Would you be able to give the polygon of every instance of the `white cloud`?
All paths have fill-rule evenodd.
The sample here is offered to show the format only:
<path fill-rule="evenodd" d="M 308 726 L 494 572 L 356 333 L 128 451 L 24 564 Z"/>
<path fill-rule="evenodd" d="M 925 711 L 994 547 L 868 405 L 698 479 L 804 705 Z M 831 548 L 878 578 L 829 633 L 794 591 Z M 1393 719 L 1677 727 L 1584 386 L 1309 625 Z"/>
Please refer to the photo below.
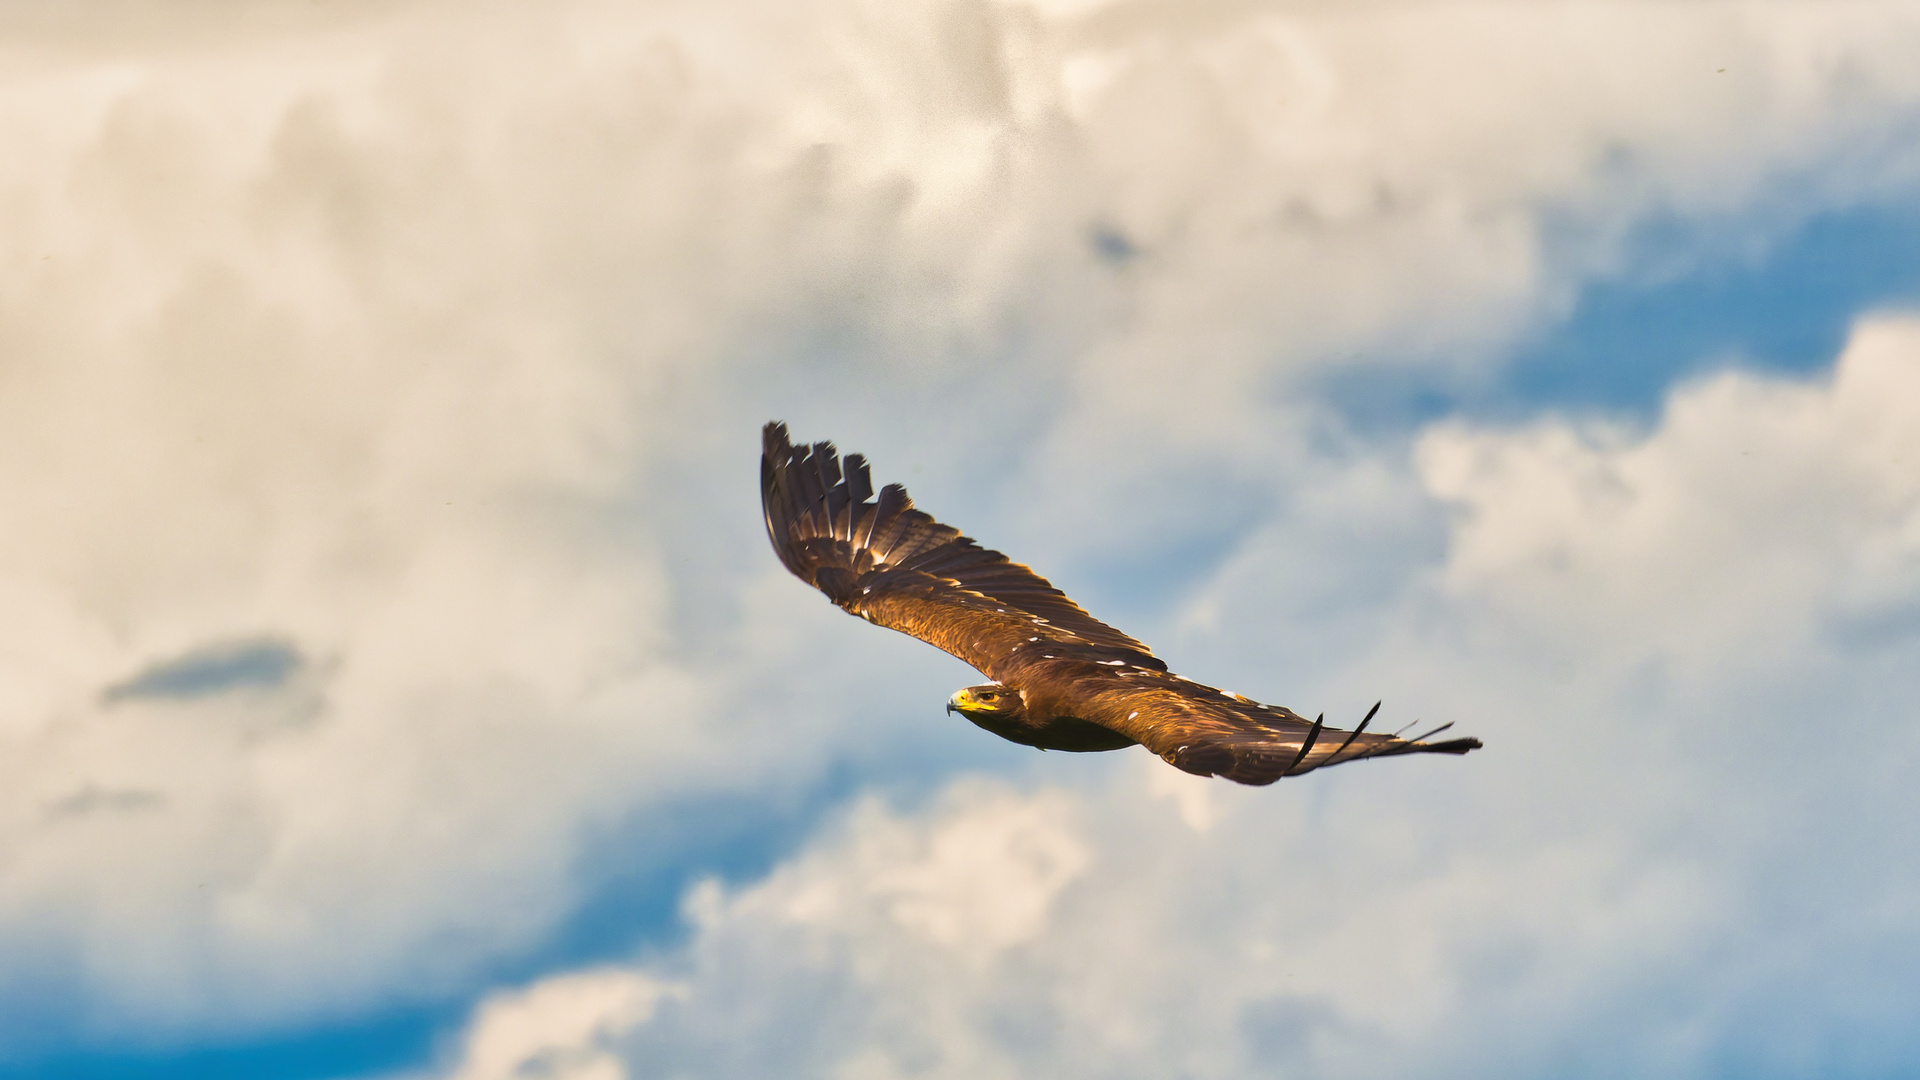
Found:
<path fill-rule="evenodd" d="M 687 795 L 805 786 L 824 764 L 917 737 L 890 714 L 938 659 L 839 622 L 759 551 L 750 478 L 754 426 L 777 411 L 803 435 L 901 446 L 898 475 L 971 500 L 1040 560 L 1076 535 L 1176 536 L 1220 498 L 1273 495 L 1287 466 L 1308 495 L 1381 470 L 1366 447 L 1329 466 L 1274 389 L 1356 348 L 1455 364 L 1554 309 L 1580 274 L 1615 268 L 1617 238 L 1648 217 L 1735 218 L 1763 207 L 1780 229 L 1828 205 L 1907 190 L 1917 17 L 1906 4 L 1095 6 L 823 3 L 755 8 L 364 4 L 298 15 L 264 4 L 212 15 L 111 4 L 126 20 L 12 13 L 0 61 L 0 452 L 0 936 L 8 1001 L 68 993 L 101 1029 L 247 1027 L 458 991 L 491 961 L 533 948 L 579 900 L 581 835 Z M 859 894 L 935 938 L 995 939 L 1014 957 L 1101 864 L 1098 834 L 1018 829 L 1019 801 L 999 822 L 961 826 Z M 1896 634 L 1910 533 L 1884 530 L 1838 576 L 1835 634 Z M 1553 574 L 1505 568 L 1532 555 L 1467 531 L 1450 587 L 1555 593 Z M 1429 446 L 1436 484 L 1472 503 L 1493 480 L 1451 461 L 1473 438 L 1439 435 Z M 286 662 L 248 681 L 191 676 L 193 662 L 268 642 Z M 968 868 L 999 851 L 1027 892 L 968 894 Z M 1502 491 L 1551 463 L 1492 457 Z M 1368 504 L 1401 515 L 1408 481 L 1386 475 Z M 116 694 L 156 671 L 199 692 Z M 1048 527 L 1009 509 L 1023 490 L 1044 491 Z M 1130 529 L 1100 527 L 1126 494 Z M 1176 795 L 1190 822 L 1221 813 Z"/>
<path fill-rule="evenodd" d="M 1390 783 L 1267 798 L 1230 790 L 1231 810 L 1215 829 L 1194 831 L 1169 804 L 1146 798 L 1147 767 L 1164 768 L 1142 756 L 1105 791 L 1019 795 L 964 784 L 927 815 L 865 817 L 741 894 L 695 893 L 695 942 L 665 964 L 689 991 L 633 1036 L 626 1056 L 636 1076 L 761 1076 L 771 1069 L 804 1076 L 1228 1076 L 1272 1074 L 1443 1075 L 1484 1053 L 1485 1039 L 1500 1038 L 1529 1056 L 1543 1043 L 1578 1038 L 1580 1009 L 1612 1010 L 1665 975 L 1696 934 L 1714 937 L 1720 881 L 1677 860 L 1649 866 L 1642 854 L 1591 836 L 1528 837 L 1534 844 L 1487 845 L 1459 832 L 1463 815 L 1392 793 Z M 958 830 L 1007 839 L 1007 819 L 1085 852 L 1082 865 L 1057 888 L 1032 931 L 1017 942 L 940 936 L 872 883 L 923 871 L 926 850 Z M 945 877 L 924 898 L 961 918 L 992 927 L 1003 902 L 969 879 Z M 996 877 L 1019 853 L 982 844 L 972 877 L 1024 894 L 1030 879 Z M 897 862 L 874 861 L 873 828 L 899 838 Z"/>
<path fill-rule="evenodd" d="M 1409 630 L 1370 658 L 1489 742 L 1478 755 L 1361 764 L 1259 790 L 1212 783 L 1203 802 L 1167 787 L 1165 765 L 1137 752 L 1097 784 L 1071 790 L 958 781 L 925 808 L 893 811 L 869 802 L 761 881 L 733 891 L 703 885 L 688 898 L 692 940 L 640 969 L 683 984 L 686 994 L 630 1034 L 625 1054 L 635 1074 L 664 1076 L 1069 1077 L 1720 1075 L 1725 1071 L 1879 1075 L 1913 1059 L 1914 840 L 1896 827 L 1919 810 L 1904 768 L 1916 751 L 1920 482 L 1903 466 L 1920 448 L 1920 322 L 1886 319 L 1861 326 L 1830 379 L 1805 383 L 1731 374 L 1675 391 L 1656 428 L 1641 434 L 1548 422 L 1517 430 L 1438 427 L 1422 442 L 1420 473 L 1433 495 L 1460 507 L 1443 561 L 1401 601 Z M 1875 598 L 1874 637 L 1845 630 L 1862 594 Z M 1570 685 L 1540 655 L 1578 657 Z"/>
<path fill-rule="evenodd" d="M 1432 491 L 1460 508 L 1461 519 L 1443 583 L 1448 594 L 1524 623 L 1528 632 L 1599 658 L 1634 661 L 1649 655 L 1755 673 L 1797 666 L 1810 652 L 1853 653 L 1859 633 L 1904 645 L 1920 587 L 1920 480 L 1906 464 L 1920 457 L 1920 323 L 1898 319 L 1869 322 L 1860 328 L 1828 381 L 1799 384 L 1728 373 L 1676 392 L 1651 438 L 1595 424 L 1583 430 L 1553 421 L 1519 433 L 1475 432 L 1456 425 L 1430 434 L 1421 447 L 1422 471 Z"/>
<path fill-rule="evenodd" d="M 662 998 L 672 996 L 676 989 L 627 971 L 604 969 L 547 978 L 518 993 L 497 995 L 479 1007 L 452 1074 L 453 1080 L 506 1080 L 536 1076 L 546 1080 L 623 1080 L 628 1074 L 610 1044 L 652 1015 Z"/>
<path fill-rule="evenodd" d="M 797 867 L 764 895 L 777 897 L 778 919 L 797 927 L 836 926 L 850 919 L 897 930 L 904 938 L 950 950 L 989 954 L 1028 941 L 1039 932 L 1059 891 L 1082 872 L 1087 856 L 1069 834 L 1050 818 L 1066 814 L 1065 802 L 1018 801 L 999 793 L 982 794 L 969 785 L 950 796 L 955 803 L 967 803 L 967 813 L 945 817 L 926 830 L 894 821 L 878 804 L 862 804 L 850 825 L 851 849 L 835 860 Z M 704 922 L 720 918 L 708 885 L 695 905 Z"/>

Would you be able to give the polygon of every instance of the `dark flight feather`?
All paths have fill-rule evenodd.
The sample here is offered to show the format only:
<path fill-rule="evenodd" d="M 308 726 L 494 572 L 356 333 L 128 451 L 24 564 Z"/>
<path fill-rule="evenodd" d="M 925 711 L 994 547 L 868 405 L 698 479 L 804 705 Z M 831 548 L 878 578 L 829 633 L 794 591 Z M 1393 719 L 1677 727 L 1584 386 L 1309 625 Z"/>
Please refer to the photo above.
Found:
<path fill-rule="evenodd" d="M 1471 738 L 1433 743 L 1365 732 L 1378 705 L 1350 732 L 1307 721 L 1287 709 L 1255 702 L 1173 675 L 1143 644 L 1094 618 L 1042 577 L 917 510 L 900 485 L 887 485 L 874 494 L 866 460 L 858 454 L 841 459 L 830 442 L 794 447 L 784 424 L 770 422 L 763 431 L 762 490 L 765 521 L 775 551 L 787 569 L 853 614 L 936 645 L 1019 693 L 1027 713 L 1103 728 L 1108 732 L 1086 748 L 1105 749 L 1136 741 L 1185 771 L 1257 785 L 1352 760 L 1417 753 L 1462 754 L 1481 745 Z M 1049 743 L 1014 732 L 1005 736 L 1043 747 Z"/>

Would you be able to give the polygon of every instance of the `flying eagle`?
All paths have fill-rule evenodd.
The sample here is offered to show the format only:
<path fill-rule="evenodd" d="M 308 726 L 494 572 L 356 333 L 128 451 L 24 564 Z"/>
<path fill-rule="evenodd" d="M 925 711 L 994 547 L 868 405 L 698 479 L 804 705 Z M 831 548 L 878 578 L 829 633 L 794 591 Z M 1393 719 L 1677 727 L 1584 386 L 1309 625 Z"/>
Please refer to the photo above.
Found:
<path fill-rule="evenodd" d="M 774 548 L 786 568 L 852 614 L 920 639 L 964 660 L 993 681 L 956 691 L 946 709 L 1005 739 L 1046 750 L 1103 751 L 1141 744 L 1185 772 L 1259 786 L 1343 761 L 1415 753 L 1463 754 L 1482 745 L 1473 737 L 1425 742 L 1450 724 L 1413 739 L 1365 732 L 1379 704 L 1350 732 L 1176 676 L 1143 644 L 1095 619 L 1042 577 L 915 509 L 903 486 L 888 485 L 875 496 L 866 460 L 856 453 L 842 460 L 831 442 L 793 447 L 785 423 L 773 422 L 763 430 L 762 493 L 765 522 Z"/>

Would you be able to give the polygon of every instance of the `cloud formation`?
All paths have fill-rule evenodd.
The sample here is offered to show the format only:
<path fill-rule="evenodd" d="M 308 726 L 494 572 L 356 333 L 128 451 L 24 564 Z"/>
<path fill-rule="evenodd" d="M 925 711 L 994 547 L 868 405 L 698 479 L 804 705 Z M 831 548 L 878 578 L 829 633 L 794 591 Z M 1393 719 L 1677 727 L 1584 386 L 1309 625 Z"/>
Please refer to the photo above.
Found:
<path fill-rule="evenodd" d="M 1830 379 L 1806 384 L 1732 374 L 1675 391 L 1657 428 L 1639 434 L 1549 421 L 1518 430 L 1436 428 L 1421 443 L 1422 483 L 1458 510 L 1443 564 L 1403 602 L 1421 631 L 1384 644 L 1370 664 L 1411 669 L 1445 714 L 1488 736 L 1488 751 L 1460 761 L 1378 761 L 1256 791 L 1179 775 L 1143 753 L 1083 788 L 958 780 L 925 807 L 862 805 L 763 880 L 734 890 L 706 883 L 686 898 L 692 940 L 637 970 L 684 988 L 625 1045 L 630 1076 L 1089 1077 L 1695 1075 L 1880 1075 L 1913 1058 L 1916 999 L 1906 974 L 1920 950 L 1909 839 L 1862 823 L 1909 820 L 1919 808 L 1901 766 L 1915 757 L 1911 702 L 1920 586 L 1920 482 L 1902 465 L 1920 449 L 1920 323 L 1900 319 L 1862 326 Z M 1862 592 L 1873 597 L 1873 642 L 1863 647 L 1851 623 Z"/>
<path fill-rule="evenodd" d="M 550 1080 L 616 1080 L 625 1074 L 609 1043 L 650 1018 L 662 998 L 672 996 L 676 989 L 631 972 L 608 969 L 551 977 L 522 992 L 493 996 L 479 1008 L 452 1075 L 454 1080 L 503 1080 L 534 1075 Z"/>
<path fill-rule="evenodd" d="M 751 485 L 754 428 L 773 415 L 856 448 L 890 447 L 921 500 L 1060 576 L 1147 565 L 1209 543 L 1225 563 L 1135 611 L 1200 640 L 1266 626 L 1233 599 L 1323 586 L 1322 609 L 1356 594 L 1376 626 L 1415 588 L 1397 697 L 1473 715 L 1455 653 L 1514 642 L 1506 623 L 1574 612 L 1525 643 L 1623 705 L 1726 690 L 1689 666 L 1740 663 L 1685 651 L 1726 626 L 1676 611 L 1645 648 L 1570 659 L 1685 583 L 1748 615 L 1733 640 L 1763 651 L 1812 641 L 1823 672 L 1904 655 L 1907 534 L 1861 523 L 1873 542 L 1820 571 L 1723 561 L 1692 541 L 1647 555 L 1672 522 L 1630 498 L 1621 513 L 1656 539 L 1575 535 L 1645 469 L 1688 492 L 1681 446 L 1649 465 L 1571 428 L 1429 434 L 1415 476 L 1389 447 L 1354 439 L 1311 393 L 1311 375 L 1351 362 L 1487 377 L 1510 338 L 1562 310 L 1580 280 L 1633 270 L 1631 236 L 1650 222 L 1717 223 L 1752 245 L 1818 211 L 1910 191 L 1920 19 L 1907 4 L 881 5 L 823 2 L 760 7 L 362 3 L 300 13 L 258 4 L 211 16 L 108 4 L 123 20 L 12 11 L 0 79 L 0 358 L 0 921 L 2 1038 L 23 1042 L 67 1026 L 192 1038 L 459 994 L 539 945 L 596 884 L 584 844 L 686 798 L 773 799 L 932 738 L 897 715 L 950 669 L 909 641 L 879 642 L 782 578 L 759 546 Z M 1045 795 L 960 790 L 946 817 L 860 818 L 850 834 L 919 854 L 798 856 L 792 866 L 879 874 L 821 908 L 828 948 L 842 910 L 915 911 L 926 965 L 942 964 L 938 933 L 1006 942 L 983 971 L 1001 974 L 1110 870 L 1112 839 Z M 1817 433 L 1836 396 L 1734 380 L 1678 399 L 1663 431 L 1712 438 L 1683 414 L 1751 407 Z M 1263 544 L 1333 523 L 1347 507 L 1396 525 L 1380 549 L 1330 542 L 1289 582 L 1263 575 Z M 1419 592 L 1432 492 L 1473 509 L 1437 583 Z M 1807 486 L 1784 460 L 1749 498 L 1894 499 L 1863 466 L 1845 489 Z M 723 893 L 704 941 L 725 942 L 795 879 L 777 874 L 755 892 Z M 960 889 L 976 861 L 1041 882 L 1005 908 Z M 1819 514 L 1751 548 L 1787 563 L 1836 539 Z M 1779 623 L 1729 593 L 1740 564 L 1802 607 Z M 1155 810 L 1213 822 L 1202 848 L 1239 836 L 1230 813 L 1183 794 Z M 1650 570 L 1597 598 L 1580 568 L 1645 555 Z M 1521 751 L 1519 677 L 1486 724 Z M 1567 505 L 1508 501 L 1532 476 L 1549 489 L 1578 478 Z M 1608 880 L 1613 852 L 1575 852 L 1575 882 Z M 1683 872 L 1619 886 L 1692 896 Z M 1416 977 L 1405 1000 L 1432 1006 L 1446 994 Z M 964 1058 L 985 1068 L 1009 1051 L 986 1041 Z M 1626 939 L 1637 916 L 1594 930 L 1600 943 Z M 1375 885 L 1426 880 L 1390 865 Z M 870 993 L 849 968 L 832 992 Z"/>

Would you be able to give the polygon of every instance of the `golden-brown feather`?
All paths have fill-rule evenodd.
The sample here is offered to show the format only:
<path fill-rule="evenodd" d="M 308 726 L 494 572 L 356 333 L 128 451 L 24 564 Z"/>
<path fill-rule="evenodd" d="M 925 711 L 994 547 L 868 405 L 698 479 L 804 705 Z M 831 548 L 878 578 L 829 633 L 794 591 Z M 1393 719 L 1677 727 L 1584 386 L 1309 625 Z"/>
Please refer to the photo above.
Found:
<path fill-rule="evenodd" d="M 1478 740 L 1463 739 L 1440 743 L 1417 742 L 1363 730 L 1373 712 L 1353 731 L 1313 723 L 1286 708 L 1266 705 L 1163 672 L 1131 671 L 1107 676 L 1098 687 L 1085 688 L 1086 718 L 1134 739 L 1178 768 L 1201 775 L 1219 775 L 1245 784 L 1262 784 L 1352 760 L 1415 753 L 1464 753 L 1479 746 Z"/>
<path fill-rule="evenodd" d="M 844 475 L 831 442 L 794 448 L 783 424 L 769 424 L 764 433 L 763 504 L 770 537 L 785 566 L 848 611 L 933 644 L 997 679 L 1009 660 L 1041 642 L 1110 650 L 1156 667 L 1164 667 L 1143 644 L 1092 617 L 1042 577 L 914 508 L 903 487 L 888 485 L 874 502 L 855 497 L 872 490 L 865 459 L 849 454 Z"/>

